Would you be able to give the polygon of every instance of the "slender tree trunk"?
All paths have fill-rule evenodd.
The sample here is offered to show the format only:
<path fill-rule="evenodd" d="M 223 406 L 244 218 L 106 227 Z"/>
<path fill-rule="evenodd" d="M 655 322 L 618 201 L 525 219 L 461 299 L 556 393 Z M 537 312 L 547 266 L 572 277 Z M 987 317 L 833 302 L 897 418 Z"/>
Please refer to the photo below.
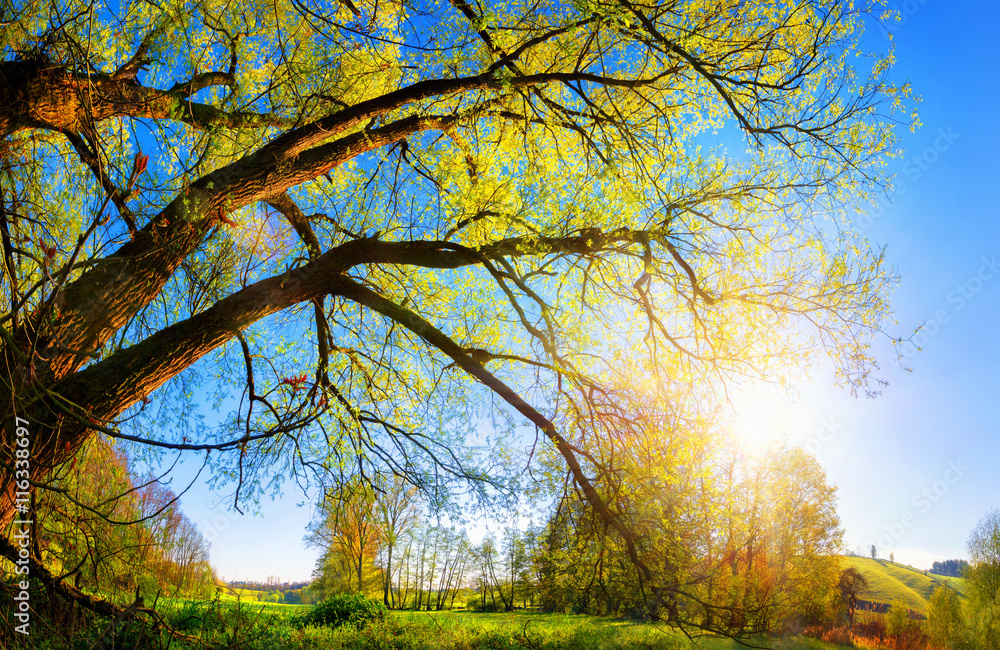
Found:
<path fill-rule="evenodd" d="M 383 602 L 386 607 L 393 608 L 394 602 L 390 603 L 391 584 L 392 576 L 392 556 L 393 544 L 387 544 L 387 568 L 385 573 L 383 582 L 384 586 L 383 598 Z"/>

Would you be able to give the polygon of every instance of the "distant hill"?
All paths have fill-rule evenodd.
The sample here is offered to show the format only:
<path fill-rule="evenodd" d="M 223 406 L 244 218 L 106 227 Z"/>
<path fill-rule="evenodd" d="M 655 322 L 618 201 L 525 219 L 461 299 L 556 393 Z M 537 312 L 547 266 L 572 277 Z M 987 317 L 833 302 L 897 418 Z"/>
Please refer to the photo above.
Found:
<path fill-rule="evenodd" d="M 903 565 L 885 560 L 846 556 L 841 558 L 842 568 L 854 567 L 865 577 L 869 584 L 869 590 L 860 597 L 865 600 L 890 604 L 899 601 L 904 602 L 909 609 L 926 615 L 929 608 L 929 598 L 938 585 L 948 586 L 964 596 L 966 585 L 963 579 L 932 574 Z"/>

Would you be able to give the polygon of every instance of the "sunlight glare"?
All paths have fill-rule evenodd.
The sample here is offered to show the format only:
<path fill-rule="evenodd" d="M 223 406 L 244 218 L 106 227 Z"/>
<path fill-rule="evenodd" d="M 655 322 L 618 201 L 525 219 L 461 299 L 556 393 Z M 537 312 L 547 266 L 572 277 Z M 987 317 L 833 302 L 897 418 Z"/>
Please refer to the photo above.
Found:
<path fill-rule="evenodd" d="M 799 409 L 792 408 L 790 397 L 777 386 L 760 383 L 749 387 L 744 391 L 733 395 L 731 399 L 733 410 L 731 429 L 733 436 L 740 446 L 752 451 L 760 451 L 777 446 L 795 437 L 795 433 L 806 427 Z"/>

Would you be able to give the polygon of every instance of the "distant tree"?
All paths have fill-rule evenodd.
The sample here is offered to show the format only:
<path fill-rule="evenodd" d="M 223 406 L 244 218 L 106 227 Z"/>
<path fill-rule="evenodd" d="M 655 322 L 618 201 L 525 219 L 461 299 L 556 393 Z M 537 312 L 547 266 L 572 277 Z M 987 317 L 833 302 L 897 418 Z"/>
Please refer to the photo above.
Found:
<path fill-rule="evenodd" d="M 480 546 L 481 560 L 491 585 L 490 589 L 492 597 L 494 592 L 499 595 L 501 602 L 504 611 L 512 611 L 514 599 L 513 588 L 513 580 L 508 584 L 506 571 L 509 560 L 505 556 L 508 548 L 498 549 L 494 539 L 487 537 Z"/>
<path fill-rule="evenodd" d="M 970 565 L 966 560 L 958 559 L 951 559 L 944 561 L 937 561 L 933 562 L 930 572 L 937 575 L 952 577 L 962 577 Z"/>
<path fill-rule="evenodd" d="M 656 615 L 670 622 L 679 616 L 694 617 L 705 627 L 723 627 L 735 633 L 768 631 L 822 617 L 837 585 L 836 556 L 843 536 L 836 513 L 836 488 L 828 482 L 820 464 L 800 449 L 779 450 L 765 458 L 750 460 L 738 454 L 729 455 L 712 446 L 695 444 L 690 435 L 677 435 L 674 446 L 666 446 L 671 436 L 662 434 L 646 441 L 648 455 L 633 467 L 641 487 L 632 494 L 630 521 L 644 532 L 643 542 L 657 554 L 657 575 L 686 586 L 683 592 L 666 599 L 660 612 L 651 611 L 640 578 L 628 568 L 626 550 L 571 492 L 559 502 L 532 549 L 541 608 L 548 610 L 609 614 Z M 685 457 L 684 465 L 664 460 Z"/>
<path fill-rule="evenodd" d="M 886 633 L 891 637 L 890 646 L 895 648 L 914 647 L 911 641 L 919 624 L 911 618 L 909 609 L 904 601 L 897 599 L 890 605 L 888 614 L 884 618 L 886 625 Z"/>
<path fill-rule="evenodd" d="M 836 509 L 836 486 L 828 482 L 825 472 L 817 460 L 799 447 L 775 452 L 766 462 L 767 477 L 761 488 L 760 500 L 765 523 L 763 539 L 767 542 L 760 547 L 768 567 L 765 577 L 773 581 L 774 599 L 778 606 L 772 614 L 774 623 L 799 621 L 818 624 L 826 615 L 826 605 L 837 581 L 839 562 L 837 555 L 842 544 L 843 532 Z"/>
<path fill-rule="evenodd" d="M 504 584 L 500 592 L 506 591 L 510 598 L 506 604 L 508 612 L 514 608 L 518 599 L 524 603 L 530 595 L 532 587 L 529 575 L 530 561 L 527 551 L 526 536 L 512 524 L 505 529 L 503 544 L 503 558 L 504 570 L 501 579 Z"/>
<path fill-rule="evenodd" d="M 871 547 L 871 558 L 873 559 L 877 559 L 877 549 L 874 543 Z"/>
<path fill-rule="evenodd" d="M 865 577 L 854 567 L 849 567 L 841 572 L 838 584 L 842 602 L 846 608 L 849 624 L 853 627 L 857 598 L 868 589 L 868 583 Z"/>
<path fill-rule="evenodd" d="M 889 559 L 890 563 L 894 563 L 894 553 L 890 552 Z"/>
<path fill-rule="evenodd" d="M 471 545 L 464 530 L 452 528 L 439 527 L 439 533 L 437 553 L 440 560 L 440 570 L 437 577 L 436 598 L 433 605 L 436 610 L 442 610 L 450 607 L 463 583 L 467 566 L 471 552 Z"/>
<path fill-rule="evenodd" d="M 372 590 L 372 577 L 375 573 L 374 561 L 381 545 L 381 533 L 378 516 L 373 516 L 377 494 L 368 482 L 360 480 L 350 480 L 341 485 L 339 489 L 326 493 L 319 507 L 319 519 L 311 524 L 306 542 L 324 551 L 318 561 L 315 573 L 325 597 L 352 591 L 366 592 Z"/>
<path fill-rule="evenodd" d="M 395 594 L 392 589 L 394 552 L 400 537 L 416 523 L 418 516 L 416 489 L 395 474 L 391 480 L 382 480 L 376 485 L 378 492 L 376 503 L 376 511 L 379 521 L 383 551 L 382 563 L 383 573 L 383 604 L 387 607 L 396 607 Z"/>

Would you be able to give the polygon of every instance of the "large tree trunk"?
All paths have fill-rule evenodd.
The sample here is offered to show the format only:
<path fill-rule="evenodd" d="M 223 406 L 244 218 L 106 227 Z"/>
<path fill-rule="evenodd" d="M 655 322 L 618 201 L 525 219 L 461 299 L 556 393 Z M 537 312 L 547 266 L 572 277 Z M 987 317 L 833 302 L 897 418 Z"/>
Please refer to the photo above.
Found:
<path fill-rule="evenodd" d="M 69 282 L 57 275 L 54 286 L 64 284 L 39 312 L 27 315 L 4 340 L 1 407 L 4 435 L 0 443 L 0 463 L 11 463 L 15 414 L 31 422 L 33 479 L 42 482 L 50 469 L 73 457 L 92 431 L 87 422 L 106 423 L 170 378 L 259 318 L 325 292 L 314 283 L 307 291 L 281 291 L 273 305 L 254 305 L 255 313 L 231 313 L 233 301 L 195 322 L 171 329 L 160 354 L 141 343 L 91 366 L 85 382 L 75 374 L 108 340 L 158 295 L 183 260 L 193 253 L 228 214 L 247 205 L 279 196 L 287 189 L 311 179 L 360 154 L 400 140 L 420 130 L 446 128 L 451 118 L 409 116 L 378 129 L 330 140 L 379 115 L 425 96 L 496 85 L 488 76 L 424 82 L 358 104 L 288 132 L 241 159 L 193 181 L 144 227 L 133 231 L 131 240 Z M 181 120 L 201 129 L 210 125 L 281 124 L 288 120 L 249 114 L 230 114 L 189 101 L 192 92 L 230 81 L 225 73 L 204 73 L 169 90 L 146 89 L 125 76 L 77 73 L 41 60 L 0 62 L 0 139 L 25 129 L 41 129 L 70 135 L 92 130 L 96 123 L 118 116 Z M 0 522 L 10 521 L 13 511 L 11 476 L 4 472 Z M 139 356 L 152 366 L 130 375 L 129 362 L 118 358 L 123 353 L 133 361 Z"/>

